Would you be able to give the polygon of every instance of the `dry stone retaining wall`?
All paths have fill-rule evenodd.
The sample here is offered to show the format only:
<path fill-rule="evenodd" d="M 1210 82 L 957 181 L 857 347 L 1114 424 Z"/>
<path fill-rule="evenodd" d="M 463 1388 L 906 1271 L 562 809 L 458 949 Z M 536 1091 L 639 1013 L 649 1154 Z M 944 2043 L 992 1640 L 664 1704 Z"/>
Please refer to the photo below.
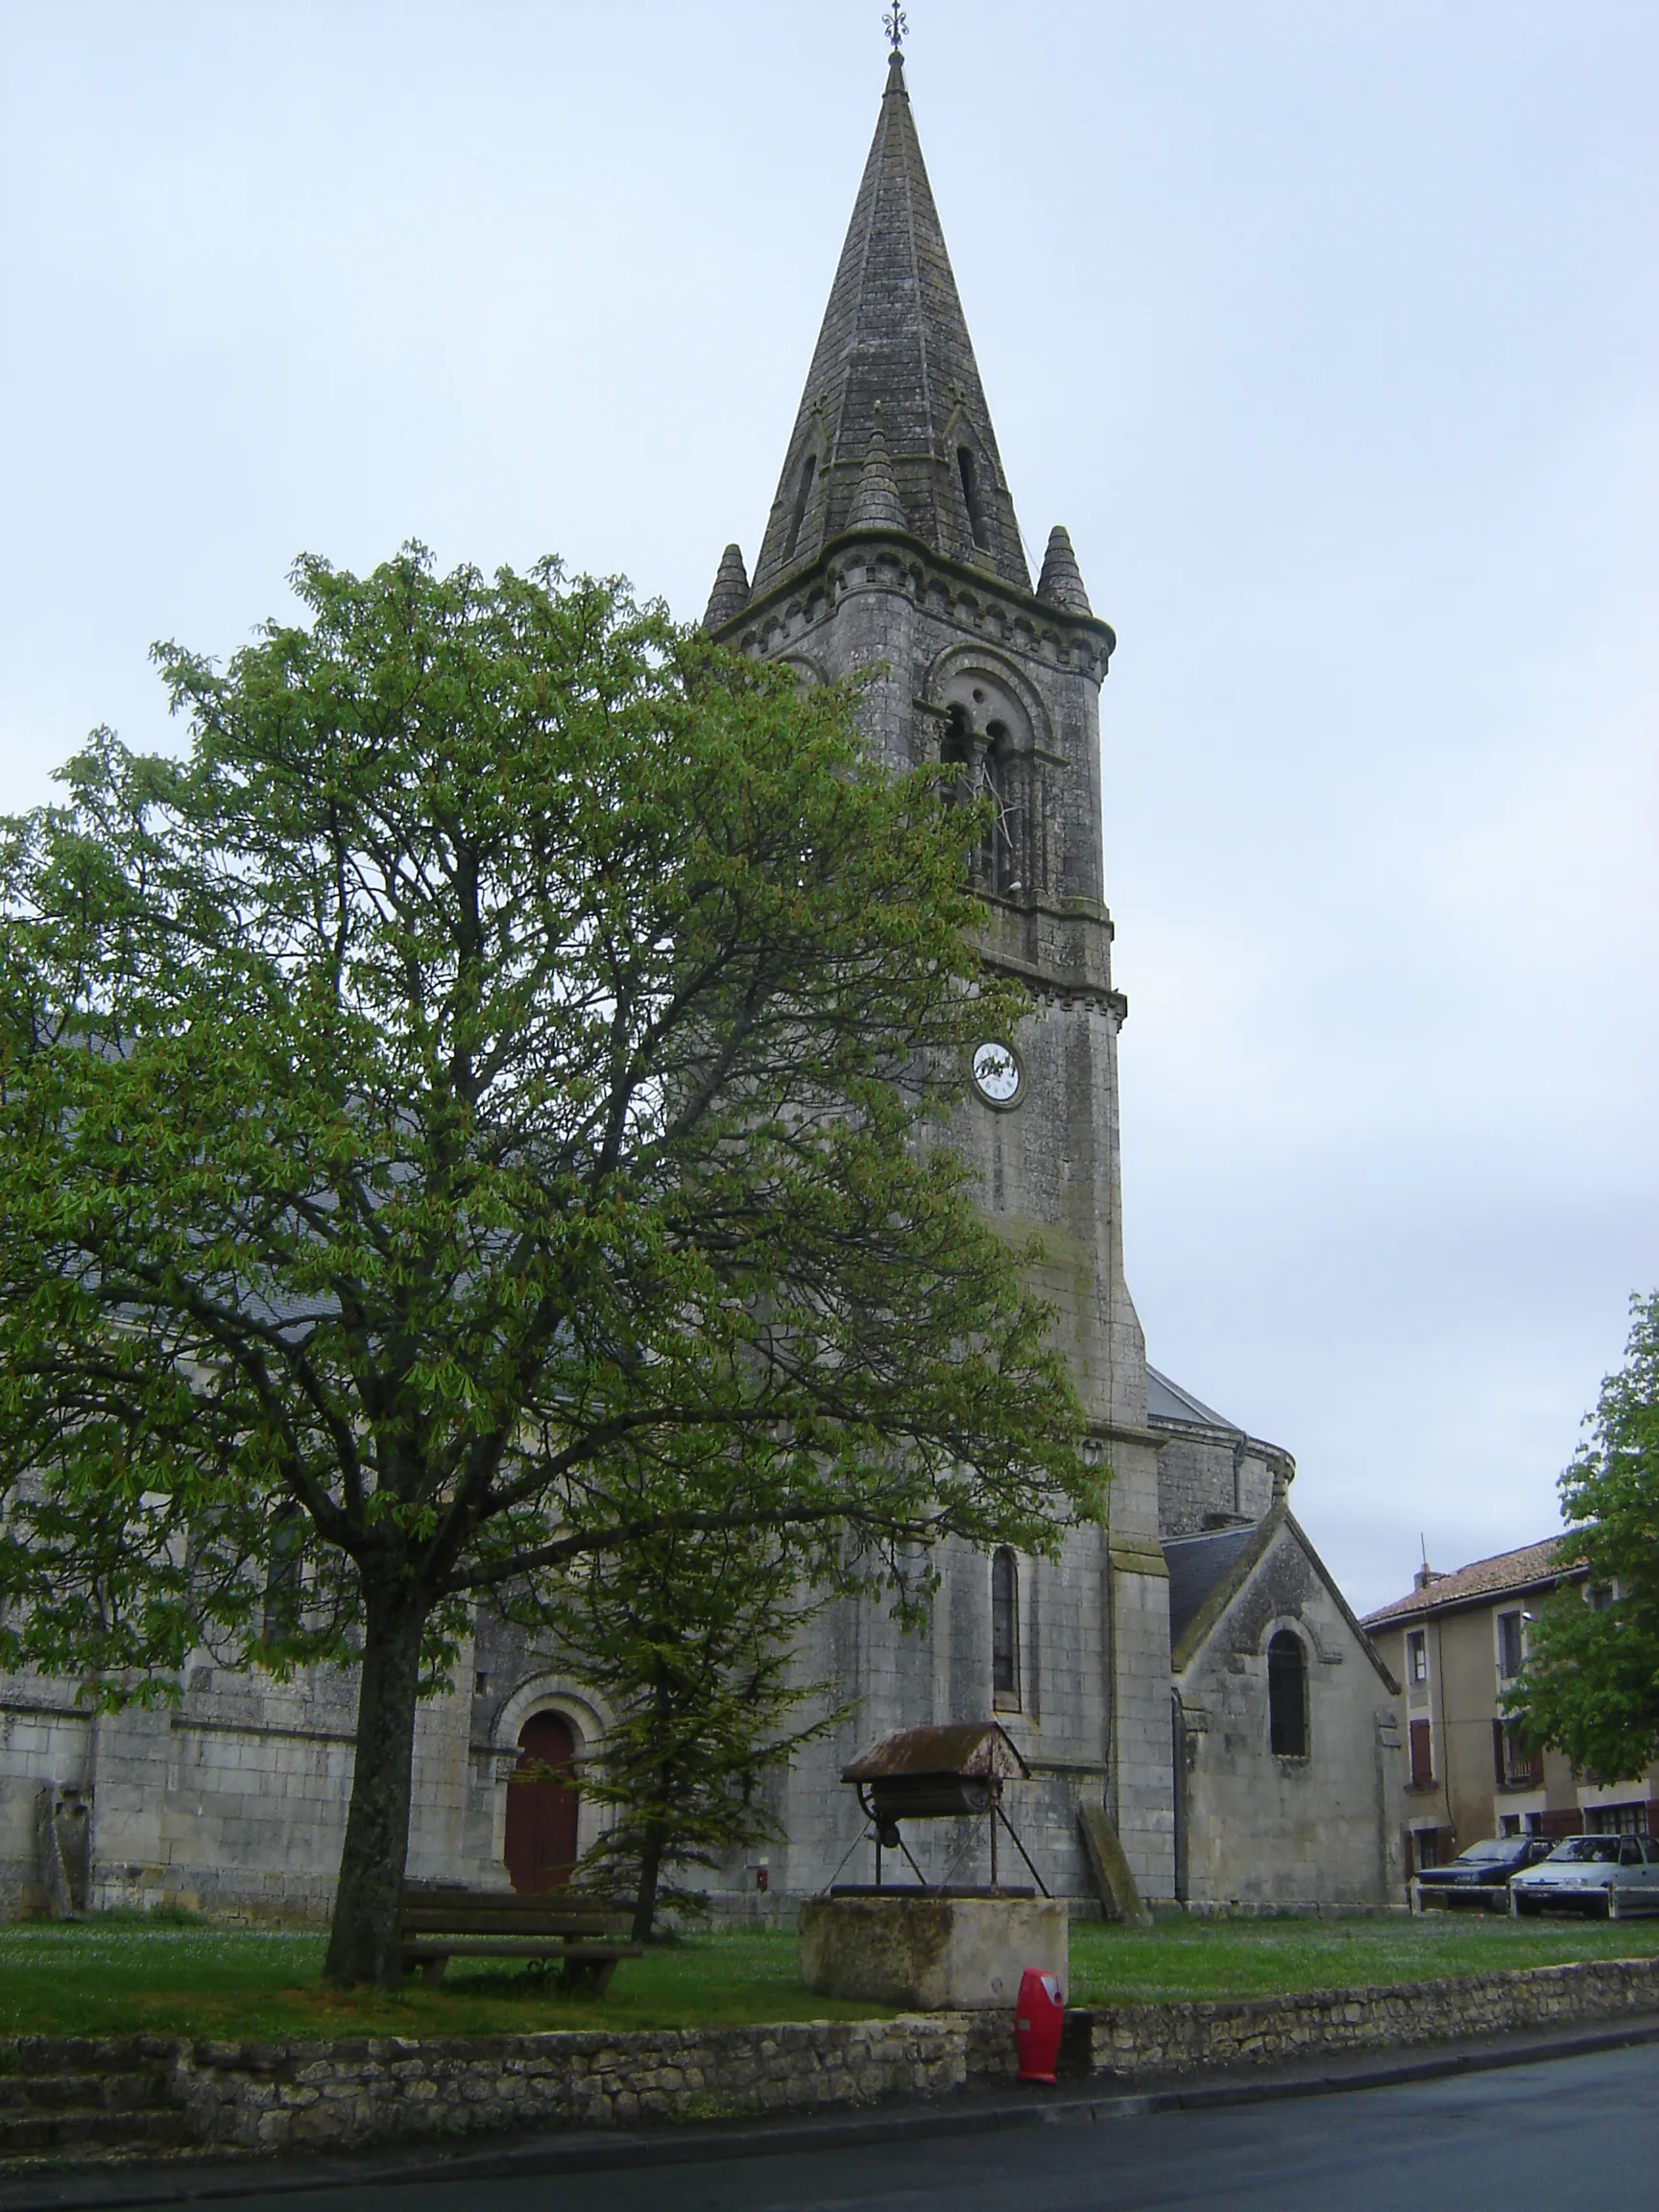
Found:
<path fill-rule="evenodd" d="M 182 2144 L 251 2152 L 346 2148 L 386 2138 L 457 2137 L 492 2129 L 611 2126 L 804 2111 L 938 2095 L 1015 2069 L 1011 2015 L 956 2012 L 860 2021 L 625 2033 L 558 2032 L 516 2036 L 219 2043 L 143 2037 L 96 2039 L 13 2038 L 0 2043 L 0 2166 L 22 2154 L 105 2154 Z M 1263 2000 L 1118 2006 L 1069 2012 L 1062 2065 L 1070 2074 L 1123 2080 L 1304 2059 L 1659 2012 L 1659 1960 L 1579 1963 L 1393 1987 L 1362 1987 Z"/>
<path fill-rule="evenodd" d="M 934 2013 L 871 2021 L 609 2034 L 603 2031 L 417 2041 L 378 2037 L 331 2043 L 201 2044 L 180 2049 L 175 2086 L 197 2142 L 263 2150 L 337 2147 L 390 2135 L 455 2135 L 497 2128 L 624 2126 L 647 2120 L 732 2117 L 871 2104 L 899 2096 L 932 2097 L 962 2086 L 972 2072 L 1014 2069 L 1010 2022 Z"/>
<path fill-rule="evenodd" d="M 1065 2056 L 1075 2072 L 1134 2078 L 1290 2062 L 1322 2056 L 1490 2036 L 1659 2010 L 1659 1960 L 1578 1962 L 1392 1986 L 1358 1987 L 1268 1999 L 1112 2006 L 1068 2012 Z"/>

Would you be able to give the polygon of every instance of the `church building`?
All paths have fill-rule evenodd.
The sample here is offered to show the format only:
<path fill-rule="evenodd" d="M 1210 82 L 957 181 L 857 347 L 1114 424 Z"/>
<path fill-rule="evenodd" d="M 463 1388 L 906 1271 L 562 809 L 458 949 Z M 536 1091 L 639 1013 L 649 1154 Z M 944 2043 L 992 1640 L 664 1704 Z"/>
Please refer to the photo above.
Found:
<path fill-rule="evenodd" d="M 751 576 L 735 544 L 721 559 L 704 624 L 720 640 L 820 682 L 864 673 L 863 725 L 875 756 L 897 770 L 943 760 L 996 805 L 977 866 L 987 963 L 1025 983 L 1031 1006 L 1014 1038 L 985 1038 L 950 1138 L 978 1172 L 986 1214 L 1013 1236 L 1042 1238 L 1041 1281 L 1088 1420 L 1087 1451 L 1111 1471 L 1104 1522 L 1070 1527 L 1052 1560 L 945 1548 L 942 1585 L 926 1632 L 902 1632 L 873 1600 L 841 1600 L 806 1631 L 802 1679 L 832 1682 L 855 1711 L 839 1736 L 805 1750 L 778 1789 L 782 1842 L 714 1876 L 715 1890 L 782 1902 L 873 1874 L 865 1821 L 839 1771 L 873 1741 L 902 1727 L 996 1716 L 1031 1769 L 1008 1808 L 1049 1889 L 1080 1900 L 1147 1904 L 1382 1906 L 1402 1898 L 1400 1690 L 1288 1510 L 1293 1462 L 1152 1370 L 1123 1270 L 1117 1057 L 1127 1003 L 1115 985 L 1103 864 L 1099 696 L 1117 640 L 1092 605 L 1066 529 L 1051 529 L 1035 586 L 926 170 L 900 52 L 895 49 L 849 231 Z M 173 1897 L 213 1908 L 312 1916 L 327 1909 L 343 1831 L 356 1697 L 350 1674 L 323 1668 L 290 1684 L 193 1667 L 176 1709 L 92 1717 L 62 1685 L 29 1676 L 0 1682 L 0 1899 L 10 1911 L 75 1893 L 97 1905 Z M 421 1710 L 409 1873 L 526 1888 L 559 1878 L 593 1832 L 579 1772 L 612 1717 L 558 1656 L 481 1615 L 449 1695 Z M 908 1839 L 928 1878 L 984 1882 L 976 1822 L 934 1821 Z M 578 1788 L 509 1787 L 517 1764 L 529 1756 L 573 1772 Z"/>

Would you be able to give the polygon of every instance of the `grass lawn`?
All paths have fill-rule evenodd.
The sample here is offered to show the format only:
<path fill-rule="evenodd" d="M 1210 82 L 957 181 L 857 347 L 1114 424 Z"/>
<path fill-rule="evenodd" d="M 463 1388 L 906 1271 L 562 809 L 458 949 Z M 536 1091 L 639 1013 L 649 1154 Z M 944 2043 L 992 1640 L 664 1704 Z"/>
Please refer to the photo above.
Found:
<path fill-rule="evenodd" d="M 1070 1950 L 1073 2004 L 1262 1996 L 1356 1984 L 1391 1984 L 1587 1959 L 1647 1957 L 1659 1952 L 1659 1918 L 1610 1925 L 1562 1918 L 1517 1920 L 1492 1913 L 1440 1910 L 1417 1918 L 1205 1921 L 1173 1916 L 1147 1930 L 1119 1929 L 1096 1923 L 1072 1924 Z"/>
<path fill-rule="evenodd" d="M 0 1928 L 0 2034 L 145 2032 L 230 2038 L 489 2032 L 603 2027 L 612 2030 L 878 2016 L 884 2008 L 809 1995 L 800 1987 L 794 1934 L 752 1930 L 693 1936 L 621 1965 L 606 2000 L 567 1998 L 511 1964 L 456 1965 L 439 1989 L 413 1982 L 401 1995 L 329 1992 L 321 1987 L 322 1936 L 202 1926 L 164 1926 L 114 1915 L 79 1925 L 11 1924 Z M 1076 1923 L 1070 1944 L 1072 2003 L 1262 1995 L 1353 1984 L 1391 1984 L 1583 1958 L 1648 1956 L 1659 1950 L 1659 1921 L 1610 1926 L 1441 1912 L 1417 1920 L 1191 1922 L 1172 1917 L 1144 1932 Z"/>
<path fill-rule="evenodd" d="M 136 2031 L 226 2038 L 536 2032 L 554 2029 L 635 2029 L 875 2016 L 882 2007 L 811 1996 L 801 1987 L 795 1936 L 748 1930 L 663 1944 L 639 1960 L 622 1962 L 604 2000 L 565 1997 L 555 1984 L 507 1961 L 456 1961 L 438 1988 L 413 1979 L 399 1994 L 330 1991 L 322 1987 L 323 1935 L 215 1927 L 159 1927 L 114 1915 L 77 1925 L 11 1924 L 0 1928 L 0 2032 L 110 2033 Z"/>

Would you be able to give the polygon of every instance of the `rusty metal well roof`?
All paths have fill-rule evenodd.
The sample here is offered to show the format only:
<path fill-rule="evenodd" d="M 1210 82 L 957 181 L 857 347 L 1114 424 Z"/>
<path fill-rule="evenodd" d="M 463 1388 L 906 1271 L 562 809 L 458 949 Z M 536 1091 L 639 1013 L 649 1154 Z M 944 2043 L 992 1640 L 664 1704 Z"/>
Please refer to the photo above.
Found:
<path fill-rule="evenodd" d="M 972 1777 L 1028 1778 L 1029 1769 L 1021 1752 L 1000 1725 L 993 1720 L 914 1728 L 885 1738 L 842 1771 L 843 1783 L 869 1783 L 902 1777 Z"/>

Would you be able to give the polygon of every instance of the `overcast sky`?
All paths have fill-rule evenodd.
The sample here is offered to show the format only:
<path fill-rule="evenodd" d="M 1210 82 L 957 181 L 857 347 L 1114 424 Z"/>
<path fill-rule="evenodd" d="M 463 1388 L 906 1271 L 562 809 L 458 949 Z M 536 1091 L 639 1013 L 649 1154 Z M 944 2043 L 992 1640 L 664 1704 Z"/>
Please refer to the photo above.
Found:
<path fill-rule="evenodd" d="M 911 2 L 907 62 L 919 126 L 1026 541 L 1064 520 L 1119 647 L 1104 695 L 1107 883 L 1130 1015 L 1122 1050 L 1127 1264 L 1155 1364 L 1299 1461 L 1294 1506 L 1361 1611 L 1408 1588 L 1421 1533 L 1441 1568 L 1538 1538 L 1557 1524 L 1553 1481 L 1625 1334 L 1628 1293 L 1659 1284 L 1655 635 L 1659 498 L 1659 8 L 1608 1 Z M 51 771 L 99 721 L 140 747 L 178 744 L 145 651 L 159 637 L 225 654 L 285 602 L 285 570 L 301 548 L 362 566 L 419 536 L 446 563 L 522 564 L 548 550 L 698 615 L 727 539 L 754 559 L 874 122 L 885 65 L 878 0 L 508 5 L 9 0 L 0 6 L 0 809 L 45 799 Z"/>

